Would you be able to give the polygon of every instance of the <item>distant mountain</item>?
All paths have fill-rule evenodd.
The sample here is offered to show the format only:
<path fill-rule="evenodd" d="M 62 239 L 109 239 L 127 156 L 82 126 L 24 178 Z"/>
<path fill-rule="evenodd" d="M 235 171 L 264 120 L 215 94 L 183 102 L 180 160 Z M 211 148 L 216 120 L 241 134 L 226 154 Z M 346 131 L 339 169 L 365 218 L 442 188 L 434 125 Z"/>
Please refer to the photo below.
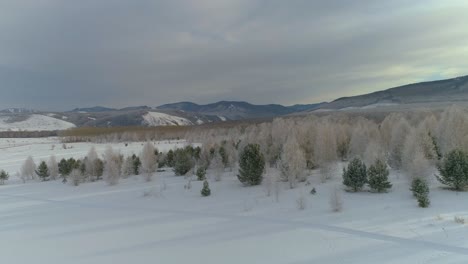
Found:
<path fill-rule="evenodd" d="M 287 107 L 295 112 L 309 111 L 317 109 L 326 104 L 328 103 L 324 102 L 321 102 L 323 103 L 309 104 L 298 104 L 290 106 Z"/>
<path fill-rule="evenodd" d="M 31 109 L 21 108 L 6 108 L 8 109 L 1 110 L 0 113 L 7 113 L 16 114 L 31 113 L 35 113 L 36 111 Z"/>
<path fill-rule="evenodd" d="M 82 108 L 76 108 L 69 112 L 84 112 L 91 113 L 102 112 L 115 111 L 116 109 L 99 106 L 94 106 L 96 107 Z"/>
<path fill-rule="evenodd" d="M 454 78 L 443 80 L 417 83 L 402 86 L 368 94 L 350 97 L 344 97 L 323 105 L 319 108 L 323 110 L 365 108 L 369 109 L 388 106 L 393 107 L 400 105 L 404 105 L 408 106 L 416 104 L 420 105 L 441 104 L 445 103 L 448 104 L 460 102 L 468 102 L 468 76 Z"/>
<path fill-rule="evenodd" d="M 290 114 L 297 111 L 294 107 L 286 107 L 278 104 L 258 105 L 254 105 L 246 102 L 232 101 L 221 101 L 216 103 L 201 105 L 189 102 L 184 102 L 162 105 L 155 108 L 159 110 L 165 110 L 190 112 L 205 115 L 218 116 L 222 120 L 238 120 L 256 118 L 267 118 Z"/>

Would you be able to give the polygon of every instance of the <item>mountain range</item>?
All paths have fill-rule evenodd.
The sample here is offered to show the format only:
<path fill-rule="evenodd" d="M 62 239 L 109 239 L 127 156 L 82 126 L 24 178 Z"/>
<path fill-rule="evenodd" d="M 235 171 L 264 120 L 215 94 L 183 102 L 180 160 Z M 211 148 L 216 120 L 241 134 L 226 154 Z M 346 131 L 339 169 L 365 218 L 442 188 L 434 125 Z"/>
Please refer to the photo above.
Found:
<path fill-rule="evenodd" d="M 181 102 L 161 105 L 156 107 L 144 106 L 134 106 L 118 109 L 99 106 L 86 108 L 78 108 L 63 112 L 44 112 L 18 108 L 11 108 L 0 111 L 0 131 L 11 130 L 35 130 L 39 127 L 43 130 L 59 130 L 78 126 L 99 127 L 130 126 L 190 125 L 194 125 L 234 120 L 255 119 L 269 119 L 280 116 L 285 116 L 293 114 L 308 114 L 321 111 L 342 111 L 363 110 L 376 111 L 376 109 L 390 109 L 420 107 L 428 108 L 453 104 L 468 103 L 468 76 L 443 80 L 411 84 L 357 96 L 339 98 L 331 102 L 285 106 L 277 104 L 259 105 L 236 101 L 223 101 L 202 105 L 191 102 Z"/>

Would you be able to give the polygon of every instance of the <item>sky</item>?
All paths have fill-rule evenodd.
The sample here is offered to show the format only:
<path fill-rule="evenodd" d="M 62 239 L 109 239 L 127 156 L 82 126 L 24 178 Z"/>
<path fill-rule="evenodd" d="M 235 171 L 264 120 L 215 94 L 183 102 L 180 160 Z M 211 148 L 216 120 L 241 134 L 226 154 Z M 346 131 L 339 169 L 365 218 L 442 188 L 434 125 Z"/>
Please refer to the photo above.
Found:
<path fill-rule="evenodd" d="M 278 103 L 287 105 L 328 101 L 341 97 L 366 93 L 415 82 L 457 77 L 468 74 L 468 0 L 392 0 L 386 1 L 364 0 L 156 0 L 0 0 L 0 108 L 25 107 L 40 110 L 62 110 L 99 105 L 114 107 L 145 105 L 152 106 L 181 101 L 190 101 L 203 104 L 223 100 L 241 100 L 257 104 Z"/>

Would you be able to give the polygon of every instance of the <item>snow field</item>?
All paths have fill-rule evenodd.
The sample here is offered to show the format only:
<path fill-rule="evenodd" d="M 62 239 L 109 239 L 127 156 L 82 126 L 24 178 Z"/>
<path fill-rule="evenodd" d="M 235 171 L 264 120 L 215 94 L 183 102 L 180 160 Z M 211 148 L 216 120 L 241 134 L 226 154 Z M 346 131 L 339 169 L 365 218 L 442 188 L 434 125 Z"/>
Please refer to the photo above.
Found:
<path fill-rule="evenodd" d="M 409 190 L 409 185 L 404 175 L 392 171 L 390 178 L 394 186 L 389 193 L 379 194 L 366 192 L 348 193 L 341 189 L 340 163 L 332 180 L 322 185 L 316 171 L 309 178 L 311 185 L 300 184 L 296 189 L 289 189 L 286 182 L 280 186 L 279 202 L 275 201 L 274 193 L 268 198 L 264 186 L 244 187 L 237 180 L 236 171 L 226 171 L 219 183 L 207 171 L 212 192 L 211 197 L 201 197 L 202 182 L 193 181 L 191 190 L 183 189 L 188 180 L 183 177 L 176 177 L 170 169 L 157 173 L 152 182 L 146 183 L 142 177 L 134 176 L 121 180 L 117 186 L 108 186 L 105 182 L 85 183 L 75 187 L 58 181 L 21 183 L 12 180 L 0 188 L 0 237 L 1 259 L 11 263 L 114 263 L 317 263 L 466 263 L 468 259 L 468 226 L 453 221 L 455 216 L 468 218 L 466 202 L 468 193 L 457 193 L 442 189 L 436 182 L 432 182 L 430 208 L 420 209 Z M 66 144 L 74 148 L 63 150 L 58 142 L 53 152 L 49 148 L 56 139 L 27 139 L 14 141 L 19 147 L 8 147 L 11 142 L 1 141 L 0 158 L 2 165 L 14 164 L 9 167 L 15 172 L 30 153 L 37 163 L 41 156 L 47 157 L 54 152 L 57 157 L 83 157 L 93 144 L 100 154 L 107 146 L 87 143 Z M 338 184 L 343 201 L 343 212 L 332 213 L 329 203 L 329 191 Z M 112 146 L 123 154 L 140 153 L 143 143 L 131 143 L 126 148 L 122 142 Z M 186 142 L 160 142 L 155 146 L 163 151 Z M 305 196 L 306 208 L 302 211 L 297 209 L 296 202 L 302 192 Z M 316 188 L 317 195 L 308 194 L 312 186 Z"/>

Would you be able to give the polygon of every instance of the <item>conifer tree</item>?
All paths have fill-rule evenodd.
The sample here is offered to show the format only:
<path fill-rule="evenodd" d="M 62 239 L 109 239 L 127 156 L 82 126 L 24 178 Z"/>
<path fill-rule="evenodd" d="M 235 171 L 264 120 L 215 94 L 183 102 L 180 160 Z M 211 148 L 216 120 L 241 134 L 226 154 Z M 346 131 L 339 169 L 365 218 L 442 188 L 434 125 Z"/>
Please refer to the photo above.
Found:
<path fill-rule="evenodd" d="M 240 155 L 239 164 L 240 168 L 239 169 L 238 179 L 243 183 L 247 185 L 257 185 L 261 184 L 263 178 L 263 174 L 265 166 L 265 160 L 263 155 L 260 150 L 260 146 L 257 144 L 248 144 L 243 150 Z"/>
<path fill-rule="evenodd" d="M 211 195 L 211 191 L 209 187 L 209 184 L 207 180 L 206 179 L 203 183 L 203 187 L 201 191 L 201 195 L 205 197 L 206 197 Z"/>
<path fill-rule="evenodd" d="M 377 159 L 374 164 L 369 167 L 368 174 L 368 183 L 370 187 L 373 191 L 379 192 L 383 192 L 392 187 L 392 184 L 388 181 L 389 171 L 387 167 L 386 163 L 379 159 Z"/>
<path fill-rule="evenodd" d="M 45 161 L 42 161 L 38 167 L 38 170 L 37 168 L 36 173 L 42 181 L 46 181 L 49 176 L 49 170 L 47 165 Z"/>
<path fill-rule="evenodd" d="M 443 184 L 449 186 L 457 191 L 461 191 L 465 189 L 468 185 L 468 154 L 461 150 L 455 149 L 447 154 L 438 168 L 440 175 L 436 175 L 436 178 Z"/>
<path fill-rule="evenodd" d="M 413 195 L 418 201 L 418 205 L 423 208 L 427 208 L 430 204 L 429 195 L 429 189 L 428 185 L 426 181 L 420 178 L 414 178 L 412 182 L 411 188 L 410 190 L 412 191 Z"/>
<path fill-rule="evenodd" d="M 351 188 L 352 191 L 356 192 L 362 189 L 365 184 L 366 184 L 367 180 L 367 170 L 365 165 L 359 158 L 355 158 L 348 164 L 348 168 L 343 168 L 343 184 L 350 188 Z"/>
<path fill-rule="evenodd" d="M 8 181 L 9 175 L 5 170 L 1 170 L 0 173 L 0 184 L 2 185 L 4 184 L 7 179 Z"/>
<path fill-rule="evenodd" d="M 206 179 L 206 169 L 203 167 L 199 167 L 196 172 L 197 178 L 200 181 L 202 181 Z"/>

